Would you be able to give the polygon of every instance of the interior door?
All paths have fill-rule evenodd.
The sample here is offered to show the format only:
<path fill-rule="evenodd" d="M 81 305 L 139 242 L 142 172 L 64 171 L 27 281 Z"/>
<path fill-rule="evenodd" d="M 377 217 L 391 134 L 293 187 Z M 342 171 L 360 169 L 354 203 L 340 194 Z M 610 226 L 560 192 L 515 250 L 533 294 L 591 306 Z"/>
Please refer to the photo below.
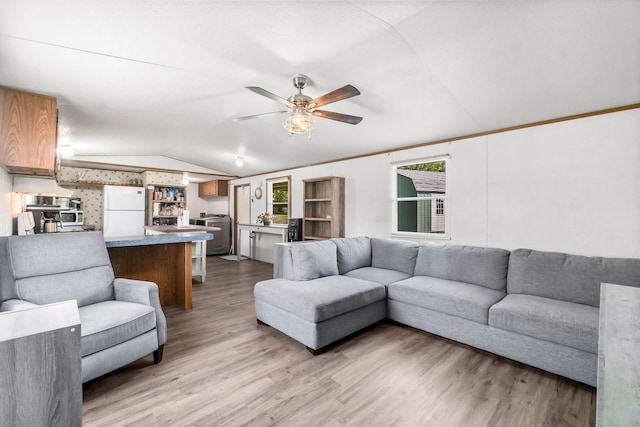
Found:
<path fill-rule="evenodd" d="M 234 209 L 234 213 L 235 223 L 233 228 L 234 242 L 237 242 L 237 233 L 238 231 L 237 224 L 251 224 L 251 191 L 250 184 L 240 186 L 235 186 Z M 237 255 L 237 245 L 234 245 L 234 251 Z"/>

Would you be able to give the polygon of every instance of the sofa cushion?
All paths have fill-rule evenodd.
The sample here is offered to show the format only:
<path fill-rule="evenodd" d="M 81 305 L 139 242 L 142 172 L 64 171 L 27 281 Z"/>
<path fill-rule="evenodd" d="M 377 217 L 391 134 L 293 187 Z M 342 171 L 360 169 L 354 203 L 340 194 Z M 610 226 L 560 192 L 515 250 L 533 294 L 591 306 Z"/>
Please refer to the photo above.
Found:
<path fill-rule="evenodd" d="M 326 320 L 385 299 L 386 295 L 385 287 L 381 284 L 343 276 L 328 276 L 312 280 L 301 282 L 292 281 L 285 279 L 272 279 L 259 282 L 254 286 L 254 295 L 256 299 L 267 303 L 292 313 L 305 320 L 316 323 Z"/>
<path fill-rule="evenodd" d="M 517 249 L 511 252 L 509 263 L 507 293 L 534 295 L 554 299 L 599 307 L 600 298 L 599 296 L 601 282 L 633 286 L 640 286 L 640 259 L 590 257 L 551 252 L 544 252 L 527 249 Z"/>
<path fill-rule="evenodd" d="M 335 243 L 329 240 L 324 241 L 313 242 L 291 246 L 291 253 L 293 265 L 293 276 L 294 280 L 304 281 L 322 277 L 336 275 L 338 274 L 337 259 L 337 251 Z"/>
<path fill-rule="evenodd" d="M 438 278 L 423 276 L 416 276 L 388 285 L 388 299 L 407 303 L 474 321 L 483 324 L 487 324 L 489 308 L 504 297 L 505 293 L 481 286 Z"/>
<path fill-rule="evenodd" d="M 411 275 L 403 272 L 374 267 L 363 267 L 347 272 L 345 276 L 374 282 L 386 285 L 411 277 Z"/>
<path fill-rule="evenodd" d="M 81 324 L 81 348 L 83 357 L 114 346 L 129 340 L 155 328 L 156 324 L 156 315 L 153 307 L 141 304 L 119 301 L 106 301 L 78 308 Z"/>
<path fill-rule="evenodd" d="M 503 249 L 458 245 L 439 245 L 427 243 L 419 246 L 414 275 L 419 276 L 427 276 L 467 283 L 478 285 L 504 292 L 506 288 L 507 278 L 507 270 L 509 258 L 509 251 Z"/>
<path fill-rule="evenodd" d="M 498 328 L 567 346 L 596 354 L 598 350 L 598 335 L 599 309 L 589 305 L 579 304 L 536 296 L 511 294 L 490 308 L 489 316 L 489 325 Z"/>
<path fill-rule="evenodd" d="M 371 266 L 371 243 L 369 237 L 357 237 L 353 238 L 337 238 L 331 239 L 337 247 L 337 261 L 339 274 L 344 274 L 348 272 L 359 268 Z"/>
<path fill-rule="evenodd" d="M 418 244 L 414 242 L 399 240 L 376 238 L 371 238 L 371 245 L 372 257 L 371 266 L 384 269 L 401 271 L 413 276 L 418 250 Z"/>

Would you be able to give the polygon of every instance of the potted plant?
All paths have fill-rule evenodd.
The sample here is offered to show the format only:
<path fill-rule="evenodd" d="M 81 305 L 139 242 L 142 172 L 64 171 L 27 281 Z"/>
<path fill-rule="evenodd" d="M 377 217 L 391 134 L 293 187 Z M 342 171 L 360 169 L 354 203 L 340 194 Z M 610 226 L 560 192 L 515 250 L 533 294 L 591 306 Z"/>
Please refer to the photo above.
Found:
<path fill-rule="evenodd" d="M 258 221 L 256 222 L 261 223 L 266 226 L 269 226 L 271 223 L 272 218 L 270 213 L 268 212 L 262 212 L 258 215 L 257 220 Z"/>

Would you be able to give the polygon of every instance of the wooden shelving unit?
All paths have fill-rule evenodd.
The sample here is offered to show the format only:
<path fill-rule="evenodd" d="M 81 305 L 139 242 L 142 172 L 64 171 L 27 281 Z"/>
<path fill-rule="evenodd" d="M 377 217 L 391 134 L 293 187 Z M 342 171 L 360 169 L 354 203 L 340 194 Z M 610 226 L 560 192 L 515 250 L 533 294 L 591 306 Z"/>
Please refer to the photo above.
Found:
<path fill-rule="evenodd" d="M 186 205 L 186 188 L 163 186 L 157 186 L 147 190 L 148 209 L 147 207 L 147 225 L 178 225 L 178 217 L 182 216 Z"/>
<path fill-rule="evenodd" d="M 319 240 L 337 237 L 344 237 L 344 177 L 323 177 L 318 178 L 303 180 L 304 189 L 303 240 Z"/>

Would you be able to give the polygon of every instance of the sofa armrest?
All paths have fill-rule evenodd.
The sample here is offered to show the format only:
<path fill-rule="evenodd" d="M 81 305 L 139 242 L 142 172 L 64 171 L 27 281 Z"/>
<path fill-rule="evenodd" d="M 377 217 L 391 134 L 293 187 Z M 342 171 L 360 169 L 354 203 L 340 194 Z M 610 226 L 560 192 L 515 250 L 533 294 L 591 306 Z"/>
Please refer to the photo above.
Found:
<path fill-rule="evenodd" d="M 11 299 L 2 302 L 0 306 L 0 312 L 13 311 L 18 311 L 38 307 L 38 305 L 27 301 L 16 299 Z"/>
<path fill-rule="evenodd" d="M 116 300 L 137 303 L 151 306 L 155 309 L 158 337 L 158 344 L 162 345 L 166 343 L 166 318 L 163 312 L 160 304 L 158 286 L 152 282 L 128 279 L 118 278 L 113 281 Z"/>

